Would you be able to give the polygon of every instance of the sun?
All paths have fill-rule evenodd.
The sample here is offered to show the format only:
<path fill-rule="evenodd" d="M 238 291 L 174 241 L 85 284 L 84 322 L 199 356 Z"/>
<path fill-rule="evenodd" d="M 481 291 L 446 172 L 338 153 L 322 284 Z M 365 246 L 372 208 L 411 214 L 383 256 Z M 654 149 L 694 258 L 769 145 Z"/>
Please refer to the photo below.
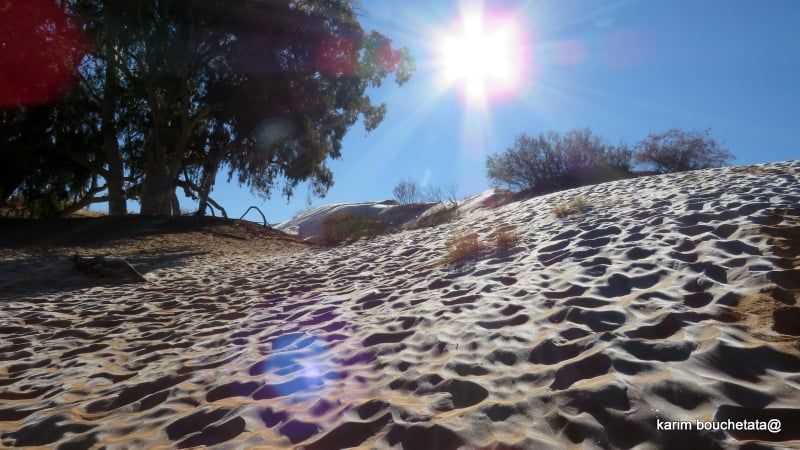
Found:
<path fill-rule="evenodd" d="M 449 86 L 458 86 L 468 100 L 481 100 L 514 90 L 520 81 L 522 61 L 522 47 L 515 24 L 508 20 L 491 23 L 482 12 L 471 12 L 463 15 L 455 31 L 442 37 L 439 46 L 439 55 L 438 60 L 443 81 Z"/>

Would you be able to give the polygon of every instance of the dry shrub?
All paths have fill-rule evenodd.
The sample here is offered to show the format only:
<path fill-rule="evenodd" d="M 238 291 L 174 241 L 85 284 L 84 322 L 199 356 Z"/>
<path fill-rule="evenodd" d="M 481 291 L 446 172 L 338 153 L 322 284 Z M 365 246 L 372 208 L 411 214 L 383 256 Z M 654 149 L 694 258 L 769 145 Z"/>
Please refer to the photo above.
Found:
<path fill-rule="evenodd" d="M 447 254 L 444 260 L 444 264 L 461 264 L 475 259 L 493 249 L 499 252 L 503 252 L 517 245 L 520 239 L 520 235 L 512 227 L 502 224 L 498 224 L 491 236 L 491 244 L 488 245 L 481 242 L 477 233 L 473 232 L 466 232 L 462 230 L 456 230 L 451 238 L 447 243 Z"/>
<path fill-rule="evenodd" d="M 534 136 L 522 133 L 516 140 L 512 146 L 503 152 L 488 156 L 486 160 L 486 177 L 496 186 L 506 186 L 514 190 L 529 191 L 541 194 L 581 186 L 630 177 L 632 159 L 635 152 L 625 144 L 612 145 L 588 129 L 575 129 L 563 134 L 553 131 Z"/>
<path fill-rule="evenodd" d="M 387 231 L 388 225 L 380 221 L 374 219 L 356 216 L 352 214 L 341 214 L 328 217 L 323 221 L 324 232 L 322 242 L 327 245 L 333 245 L 345 242 L 350 242 L 365 238 L 372 238 Z"/>
<path fill-rule="evenodd" d="M 519 234 L 511 227 L 500 223 L 496 228 L 493 234 L 495 247 L 499 250 L 506 250 L 512 248 L 519 242 L 520 238 Z"/>
<path fill-rule="evenodd" d="M 734 156 L 717 141 L 710 136 L 710 129 L 702 131 L 692 131 L 672 129 L 662 133 L 652 133 L 637 144 L 636 160 L 641 163 L 649 165 L 658 172 L 662 174 L 727 166 L 730 162 L 734 160 Z"/>
<path fill-rule="evenodd" d="M 414 228 L 424 228 L 437 226 L 454 221 L 458 218 L 458 208 L 456 206 L 439 210 L 427 216 L 420 218 L 415 225 Z"/>
<path fill-rule="evenodd" d="M 419 200 L 421 192 L 421 188 L 414 180 L 400 180 L 394 188 L 393 191 L 395 198 L 399 203 L 404 205 L 416 203 Z"/>
<path fill-rule="evenodd" d="M 730 169 L 732 173 L 742 173 L 754 175 L 765 175 L 769 174 L 776 175 L 791 175 L 791 172 L 785 169 L 781 168 L 764 167 L 755 165 L 749 165 L 745 166 L 741 166 Z"/>
<path fill-rule="evenodd" d="M 467 233 L 458 229 L 447 244 L 447 253 L 445 260 L 445 264 L 453 264 L 462 263 L 475 258 L 486 248 L 479 240 L 477 233 L 471 232 Z"/>
<path fill-rule="evenodd" d="M 589 208 L 589 204 L 587 200 L 582 197 L 575 197 L 566 202 L 557 204 L 553 207 L 553 214 L 558 218 L 563 218 L 574 215 L 580 214 Z"/>

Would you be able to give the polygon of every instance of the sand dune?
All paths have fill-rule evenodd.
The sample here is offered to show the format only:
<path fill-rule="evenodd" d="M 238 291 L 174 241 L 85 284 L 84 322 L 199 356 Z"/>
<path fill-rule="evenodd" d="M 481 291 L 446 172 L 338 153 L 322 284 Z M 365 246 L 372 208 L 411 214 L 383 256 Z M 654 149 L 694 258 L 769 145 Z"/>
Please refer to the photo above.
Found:
<path fill-rule="evenodd" d="M 376 220 L 395 230 L 406 229 L 412 229 L 428 226 L 425 221 L 435 214 L 450 211 L 462 218 L 467 218 L 473 214 L 492 207 L 501 202 L 510 200 L 512 193 L 499 189 L 492 189 L 477 195 L 471 196 L 463 200 L 447 200 L 439 202 L 426 202 L 411 204 L 400 204 L 393 200 L 353 203 L 332 204 L 310 209 L 301 212 L 291 219 L 276 225 L 276 229 L 296 235 L 305 240 L 319 240 L 324 238 L 326 219 L 340 215 L 347 215 Z"/>
<path fill-rule="evenodd" d="M 800 161 L 633 179 L 586 187 L 481 210 L 443 226 L 402 232 L 344 246 L 269 256 L 254 252 L 187 258 L 182 265 L 146 273 L 149 283 L 66 288 L 56 292 L 9 290 L 0 301 L 0 436 L 1 445 L 122 448 L 218 445 L 222 448 L 365 448 L 444 449 L 469 448 L 782 448 L 800 445 L 800 259 Z M 500 252 L 486 251 L 478 260 L 452 267 L 440 264 L 450 232 L 466 228 L 486 239 L 500 223 L 514 227 L 521 237 L 516 247 Z M 661 431 L 656 420 L 723 420 L 782 419 L 783 431 Z M 553 206 L 578 195 L 591 206 L 581 213 L 561 219 L 552 216 Z M 18 250 L 14 264 L 25 264 Z"/>

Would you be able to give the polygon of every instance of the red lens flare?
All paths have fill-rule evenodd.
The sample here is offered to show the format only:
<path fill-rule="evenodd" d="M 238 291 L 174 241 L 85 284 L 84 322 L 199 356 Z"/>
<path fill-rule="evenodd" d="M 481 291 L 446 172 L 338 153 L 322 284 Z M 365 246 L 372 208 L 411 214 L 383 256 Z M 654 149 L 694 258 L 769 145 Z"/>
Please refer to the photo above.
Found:
<path fill-rule="evenodd" d="M 71 86 L 77 75 L 77 68 L 84 55 L 84 40 L 81 32 L 69 19 L 66 13 L 57 7 L 55 2 L 47 0 L 0 0 L 0 108 L 7 108 L 25 106 L 49 102 L 57 99 Z"/>

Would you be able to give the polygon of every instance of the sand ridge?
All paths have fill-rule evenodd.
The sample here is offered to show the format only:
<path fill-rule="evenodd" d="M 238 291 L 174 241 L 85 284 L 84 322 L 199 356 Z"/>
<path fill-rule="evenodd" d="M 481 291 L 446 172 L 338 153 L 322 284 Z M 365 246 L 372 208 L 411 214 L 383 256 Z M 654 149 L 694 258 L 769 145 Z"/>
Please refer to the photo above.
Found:
<path fill-rule="evenodd" d="M 126 448 L 219 445 L 225 448 L 389 448 L 422 449 L 489 448 L 736 448 L 753 440 L 772 447 L 800 446 L 800 353 L 794 328 L 774 319 L 796 313 L 799 274 L 793 240 L 800 202 L 799 161 L 738 169 L 721 169 L 633 179 L 576 189 L 497 207 L 439 227 L 403 232 L 345 246 L 274 256 L 247 254 L 194 258 L 183 265 L 150 273 L 147 285 L 98 286 L 58 292 L 32 292 L 0 300 L 0 441 L 1 445 Z M 450 232 L 464 227 L 487 239 L 499 222 L 515 227 L 521 238 L 517 246 L 456 267 L 439 265 Z M 657 431 L 656 420 L 711 419 L 781 417 L 782 433 Z M 578 195 L 592 206 L 581 214 L 558 220 L 551 213 L 554 205 Z M 760 319 L 748 322 L 753 295 L 762 296 Z"/>

